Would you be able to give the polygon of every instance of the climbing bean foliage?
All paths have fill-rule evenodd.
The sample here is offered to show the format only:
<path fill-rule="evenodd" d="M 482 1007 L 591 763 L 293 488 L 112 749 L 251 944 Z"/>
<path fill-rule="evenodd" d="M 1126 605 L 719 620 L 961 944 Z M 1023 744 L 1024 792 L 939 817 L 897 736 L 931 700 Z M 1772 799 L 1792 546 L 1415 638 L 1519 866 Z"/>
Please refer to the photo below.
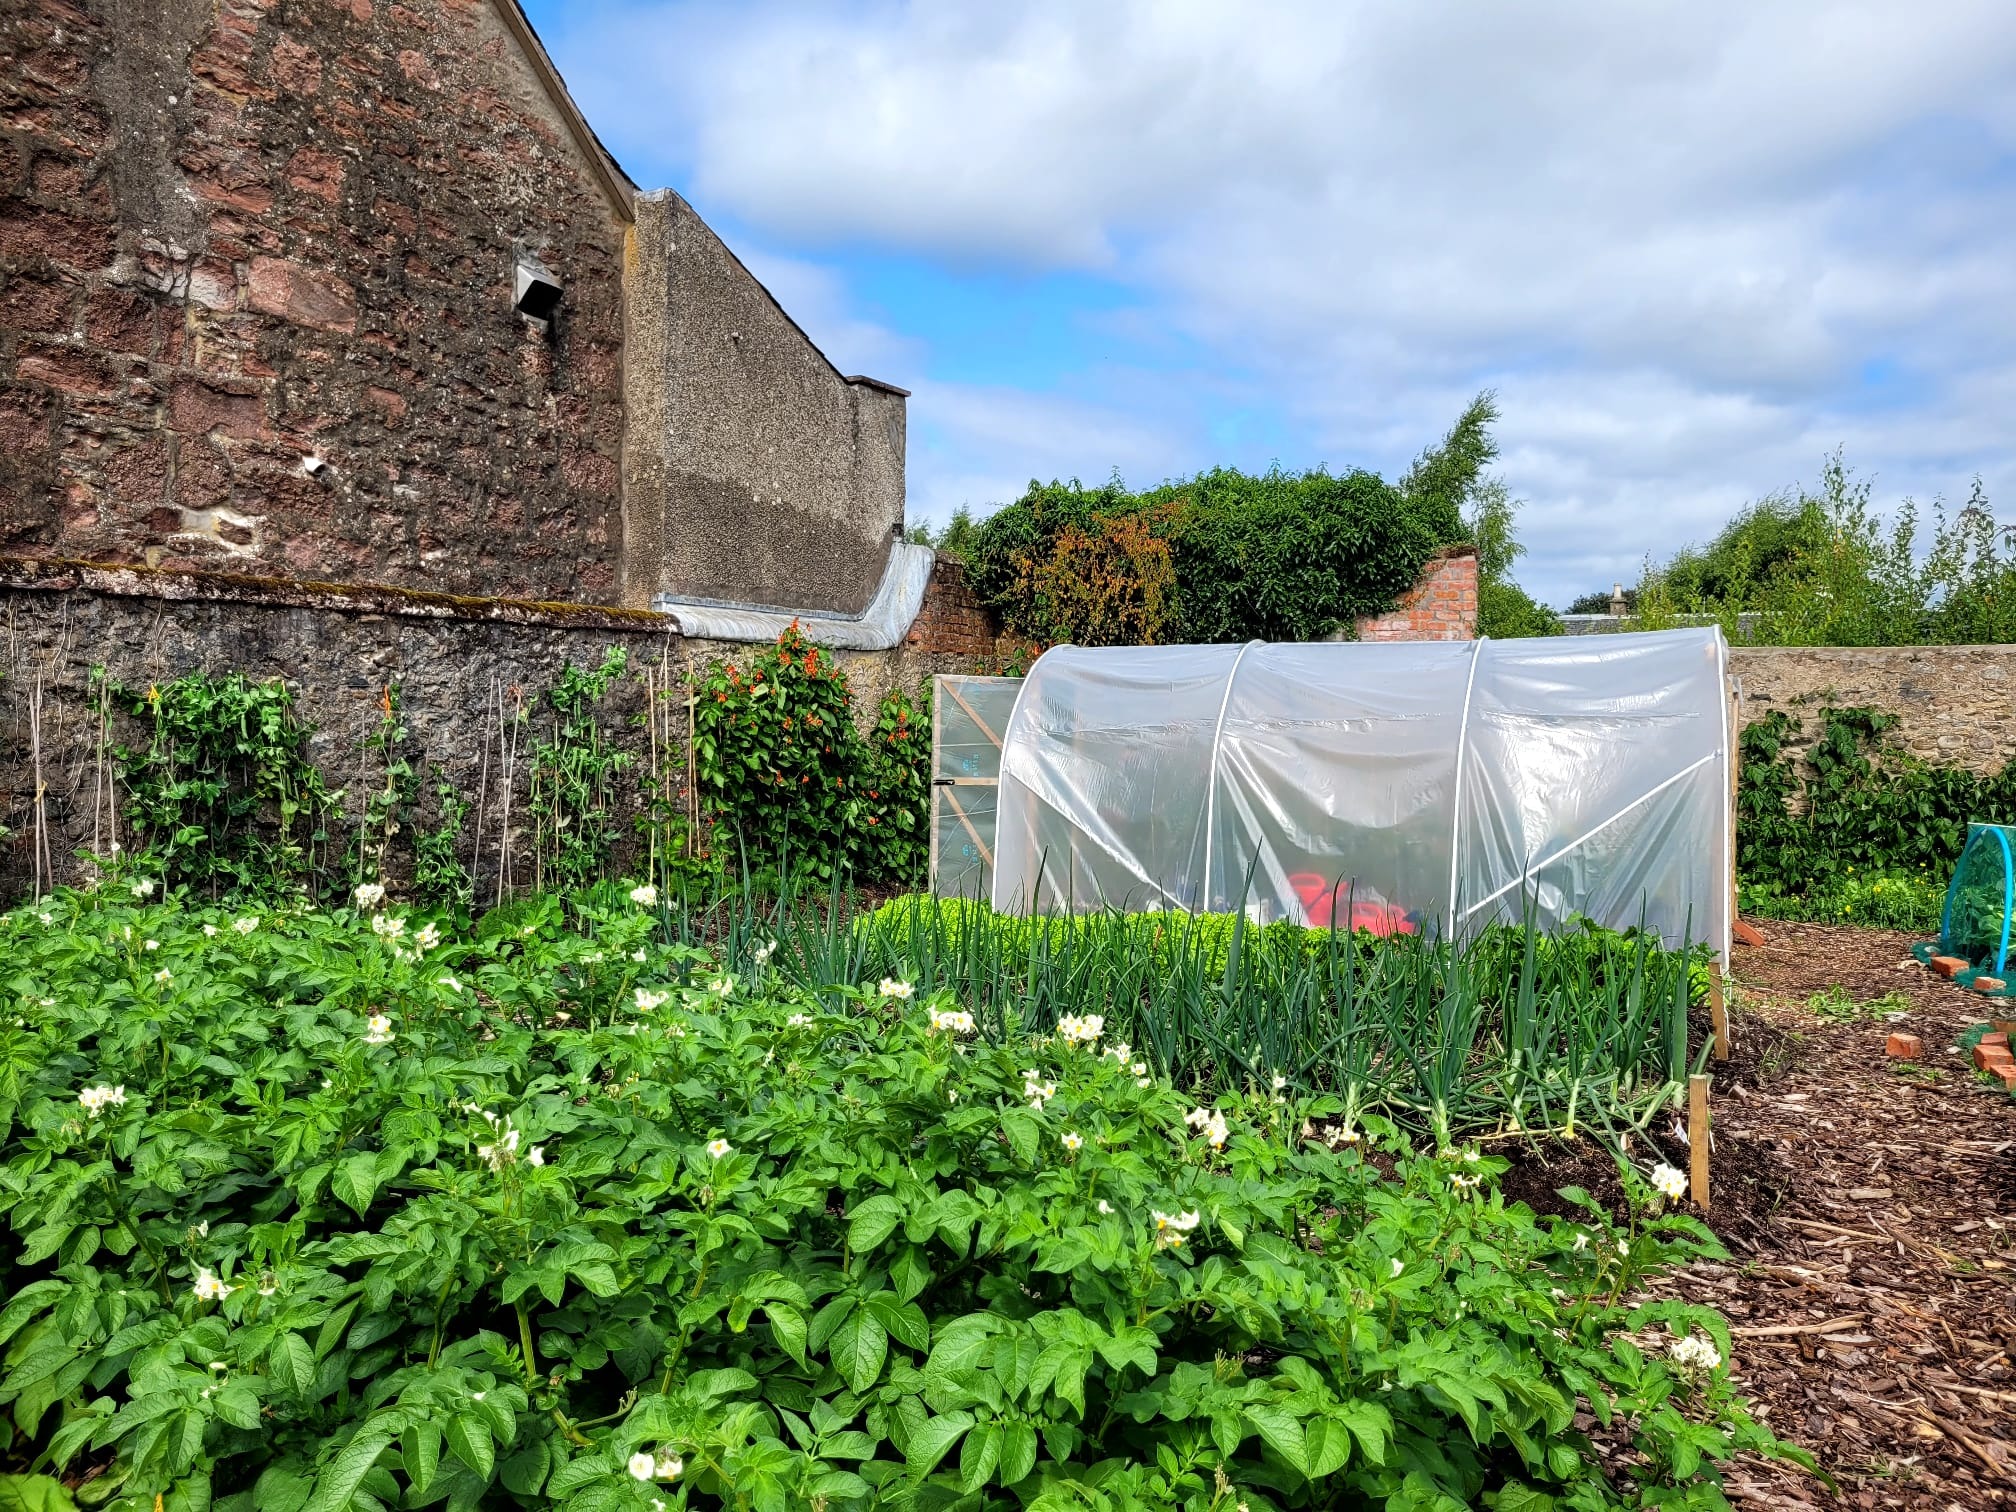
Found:
<path fill-rule="evenodd" d="M 928 859 L 929 716 L 897 688 L 880 699 L 868 729 L 859 729 L 850 681 L 830 651 L 817 646 L 793 626 L 746 662 L 724 662 L 713 667 L 694 692 L 694 772 L 712 831 L 711 844 L 740 866 L 806 881 L 830 880 L 842 872 L 869 881 L 920 881 Z"/>
<path fill-rule="evenodd" d="M 1544 1221 L 1493 1192 L 1498 1160 L 1388 1146 L 1390 1176 L 1360 1157 L 1380 1130 L 1335 1131 L 1335 1104 L 1287 1085 L 1221 1096 L 1222 1136 L 1194 1127 L 1190 1099 L 1115 1048 L 1009 1017 L 987 1035 L 960 1033 L 951 1000 L 810 976 L 739 925 L 719 953 L 674 940 L 672 922 L 618 889 L 507 905 L 458 939 L 382 910 L 229 914 L 107 887 L 18 909 L 0 921 L 8 1013 L 0 1022 L 0 1206 L 12 1235 L 0 1265 L 0 1395 L 13 1495 L 135 1512 L 334 1512 L 340 1508 L 1071 1509 L 1722 1507 L 1718 1466 L 1737 1450 L 1775 1448 L 1732 1395 L 1726 1368 L 1673 1354 L 1676 1334 L 1731 1348 L 1720 1316 L 1689 1304 L 1637 1300 L 1655 1272 L 1715 1248 L 1706 1230 L 1643 1199 L 1624 1228 L 1597 1209 Z M 1586 1426 L 1628 1447 L 1607 1479 Z"/>
<path fill-rule="evenodd" d="M 1800 754 L 1801 722 L 1786 711 L 1773 711 L 1744 729 L 1738 803 L 1738 864 L 1746 909 L 1783 916 L 1912 920 L 1906 927 L 1935 927 L 1938 902 L 1963 848 L 1970 821 L 2008 822 L 2016 818 L 2016 763 L 1986 777 L 1960 767 L 1929 764 L 1894 746 L 1888 737 L 1897 717 L 1874 709 L 1827 707 L 1818 712 L 1817 739 Z M 1878 879 L 1885 881 L 1884 898 L 1874 895 Z"/>

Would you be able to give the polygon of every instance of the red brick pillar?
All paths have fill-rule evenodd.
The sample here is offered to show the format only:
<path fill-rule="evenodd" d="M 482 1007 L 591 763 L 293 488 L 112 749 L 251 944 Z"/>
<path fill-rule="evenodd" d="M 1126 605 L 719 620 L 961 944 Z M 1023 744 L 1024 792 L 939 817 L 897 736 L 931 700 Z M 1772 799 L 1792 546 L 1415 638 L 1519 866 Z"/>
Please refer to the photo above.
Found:
<path fill-rule="evenodd" d="M 1476 636 L 1478 608 L 1478 565 L 1474 547 L 1465 545 L 1446 548 L 1428 561 L 1414 587 L 1386 614 L 1358 618 L 1356 625 L 1360 641 L 1473 640 Z"/>

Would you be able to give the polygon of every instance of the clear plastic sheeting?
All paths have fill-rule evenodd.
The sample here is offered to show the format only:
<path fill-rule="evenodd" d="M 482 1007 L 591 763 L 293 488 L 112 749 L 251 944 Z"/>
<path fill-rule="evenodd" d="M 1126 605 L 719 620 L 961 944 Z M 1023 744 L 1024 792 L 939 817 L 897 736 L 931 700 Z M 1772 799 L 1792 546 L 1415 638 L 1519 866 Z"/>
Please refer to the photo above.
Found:
<path fill-rule="evenodd" d="M 1398 932 L 1473 932 L 1489 922 L 1533 916 L 1548 928 L 1580 916 L 1619 930 L 1644 923 L 1671 943 L 1708 940 L 1727 956 L 1731 903 L 1731 738 L 1724 641 L 1715 627 L 1592 639 L 1053 649 L 1031 669 L 1002 743 L 992 898 L 996 910 L 1247 910 L 1257 918 Z"/>
<path fill-rule="evenodd" d="M 996 827 L 996 794 L 1002 743 L 1022 683 L 1022 679 L 942 675 L 934 678 L 933 717 L 933 779 L 931 813 L 931 883 L 935 895 L 985 899 L 991 895 Z"/>
<path fill-rule="evenodd" d="M 901 542 L 893 546 L 874 598 L 860 614 L 846 615 L 658 594 L 650 606 L 677 619 L 681 634 L 690 638 L 742 642 L 772 641 L 794 625 L 810 640 L 831 648 L 875 651 L 893 648 L 904 639 L 922 607 L 936 555 L 931 548 Z"/>

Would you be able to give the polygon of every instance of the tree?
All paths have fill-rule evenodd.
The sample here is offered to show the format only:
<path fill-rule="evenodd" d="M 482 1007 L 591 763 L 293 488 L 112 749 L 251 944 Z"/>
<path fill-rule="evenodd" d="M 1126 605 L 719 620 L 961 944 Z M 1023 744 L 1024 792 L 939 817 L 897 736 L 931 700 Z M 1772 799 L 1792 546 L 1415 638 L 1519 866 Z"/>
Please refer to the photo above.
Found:
<path fill-rule="evenodd" d="M 1511 577 L 1511 568 L 1527 549 L 1516 538 L 1515 519 L 1522 502 L 1512 498 L 1504 480 L 1495 477 L 1479 479 L 1471 490 L 1471 508 L 1464 527 L 1477 552 L 1479 582 L 1478 633 L 1498 639 L 1560 634 L 1560 621 L 1553 611 L 1537 603 Z"/>
<path fill-rule="evenodd" d="M 1485 469 L 1499 454 L 1491 429 L 1500 417 L 1494 390 L 1484 390 L 1471 401 L 1439 444 L 1420 453 L 1398 486 L 1402 498 L 1424 511 L 1428 523 L 1452 540 L 1463 533 L 1463 511 L 1478 490 Z"/>
<path fill-rule="evenodd" d="M 927 523 L 912 524 L 906 532 L 905 539 L 908 543 L 930 546 L 940 553 L 963 561 L 969 557 L 980 526 L 969 506 L 963 503 L 955 508 L 948 522 L 935 533 Z"/>

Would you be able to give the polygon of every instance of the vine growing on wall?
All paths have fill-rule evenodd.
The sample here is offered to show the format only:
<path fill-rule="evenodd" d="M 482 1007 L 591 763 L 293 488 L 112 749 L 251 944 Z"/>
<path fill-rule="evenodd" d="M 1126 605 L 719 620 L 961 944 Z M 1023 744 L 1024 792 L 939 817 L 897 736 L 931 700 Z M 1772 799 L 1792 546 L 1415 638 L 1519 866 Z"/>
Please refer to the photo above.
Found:
<path fill-rule="evenodd" d="M 857 729 L 851 684 L 830 653 L 808 641 L 795 625 L 745 664 L 726 662 L 715 666 L 698 684 L 694 718 L 694 775 L 715 834 L 713 844 L 753 866 L 830 879 L 842 870 L 864 880 L 912 882 L 922 877 L 928 857 L 928 717 L 899 689 L 884 695 L 868 732 Z"/>
<path fill-rule="evenodd" d="M 602 877 L 618 840 L 616 778 L 631 762 L 630 754 L 610 746 L 600 725 L 599 706 L 627 665 L 627 652 L 612 646 L 599 667 L 588 669 L 565 663 L 556 685 L 546 693 L 552 720 L 548 734 L 534 745 L 527 810 L 534 820 L 534 889 L 577 887 Z"/>
<path fill-rule="evenodd" d="M 1761 900 L 1828 893 L 1854 878 L 1904 874 L 1942 885 L 1958 857 L 1971 821 L 2006 822 L 2016 817 L 2016 762 L 1986 777 L 1960 767 L 1930 764 L 1894 746 L 1887 737 L 1898 717 L 1867 707 L 1820 709 L 1818 739 L 1802 756 L 1794 748 L 1802 726 L 1789 712 L 1774 710 L 1742 731 L 1737 833 L 1739 876 Z"/>
<path fill-rule="evenodd" d="M 291 692 L 280 678 L 257 683 L 235 672 L 218 679 L 200 671 L 139 690 L 101 681 L 102 696 L 136 723 L 145 738 L 113 750 L 126 798 L 122 811 L 134 831 L 135 849 L 149 852 L 167 883 L 211 896 L 234 894 L 270 897 L 310 888 L 327 856 L 332 828 L 340 818 L 340 802 L 307 754 L 312 728 L 298 716 Z"/>

